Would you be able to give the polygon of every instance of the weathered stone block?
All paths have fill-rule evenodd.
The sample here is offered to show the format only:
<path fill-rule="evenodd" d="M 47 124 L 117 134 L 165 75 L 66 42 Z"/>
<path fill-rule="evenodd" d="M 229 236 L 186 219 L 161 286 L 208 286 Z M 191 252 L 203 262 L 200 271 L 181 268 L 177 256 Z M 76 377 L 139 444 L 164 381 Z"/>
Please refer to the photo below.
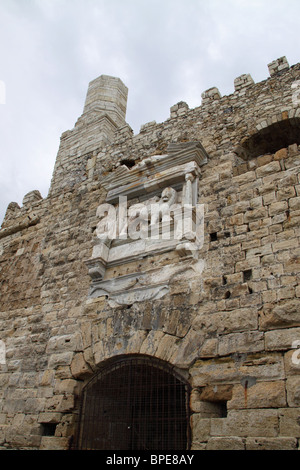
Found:
<path fill-rule="evenodd" d="M 279 73 L 289 69 L 289 64 L 286 57 L 284 56 L 282 57 L 277 59 L 268 64 L 268 68 L 269 70 L 270 76 L 274 76 Z"/>
<path fill-rule="evenodd" d="M 280 409 L 279 412 L 280 436 L 287 436 L 300 438 L 300 413 L 299 408 L 288 408 L 286 409 Z"/>
<path fill-rule="evenodd" d="M 244 439 L 237 437 L 214 437 L 209 439 L 206 448 L 206 450 L 213 451 L 223 450 L 227 450 L 238 451 L 245 450 L 245 444 Z"/>
<path fill-rule="evenodd" d="M 218 351 L 220 356 L 225 356 L 229 354 L 236 353 L 248 353 L 260 351 L 264 351 L 264 336 L 262 332 L 256 331 L 249 331 L 251 332 L 238 333 L 234 333 L 230 334 L 220 337 L 219 346 Z"/>
<path fill-rule="evenodd" d="M 49 368 L 55 369 L 59 367 L 60 366 L 70 365 L 74 354 L 71 350 L 66 352 L 59 353 L 55 354 L 52 354 L 49 359 Z"/>
<path fill-rule="evenodd" d="M 298 155 L 299 151 L 298 152 L 298 147 L 297 143 L 295 143 L 293 144 L 288 146 L 288 152 L 289 156 L 293 156 Z"/>
<path fill-rule="evenodd" d="M 91 375 L 92 371 L 88 364 L 86 362 L 84 358 L 83 353 L 77 353 L 74 357 L 70 366 L 71 368 L 72 375 L 76 378 L 78 378 L 82 379 L 87 377 Z"/>
<path fill-rule="evenodd" d="M 256 329 L 258 325 L 257 311 L 253 308 L 240 308 L 242 309 L 237 309 L 205 315 L 198 315 L 193 322 L 193 325 L 198 328 L 206 328 L 209 332 L 215 331 L 219 334 L 227 334 L 235 331 L 239 331 Z M 232 289 L 232 296 L 237 295 L 236 290 Z M 248 287 L 242 293 L 248 292 Z"/>
<path fill-rule="evenodd" d="M 299 407 L 300 405 L 300 376 L 295 376 L 293 377 L 288 377 L 286 382 L 287 398 L 288 406 L 291 407 Z M 299 370 L 300 368 L 298 364 Z"/>
<path fill-rule="evenodd" d="M 279 252 L 277 251 L 289 250 L 294 248 L 298 246 L 298 240 L 295 238 L 291 240 L 285 240 L 277 242 L 273 244 L 273 249 L 274 253 Z"/>
<path fill-rule="evenodd" d="M 261 178 L 279 171 L 281 170 L 280 164 L 278 161 L 274 161 L 267 164 L 256 169 L 256 172 L 257 178 Z"/>
<path fill-rule="evenodd" d="M 276 152 L 275 152 L 274 156 L 274 160 L 279 160 L 288 158 L 288 150 L 286 148 L 282 148 L 284 149 L 281 149 Z"/>
<path fill-rule="evenodd" d="M 51 412 L 43 412 L 38 415 L 38 422 L 41 423 L 57 423 L 61 421 L 62 415 L 61 413 Z"/>
<path fill-rule="evenodd" d="M 269 163 L 273 160 L 273 157 L 274 156 L 266 154 L 268 155 L 263 155 L 258 157 L 257 160 L 257 166 L 259 167 L 265 165 Z"/>
<path fill-rule="evenodd" d="M 191 421 L 192 439 L 193 445 L 198 442 L 204 442 L 208 440 L 210 436 L 211 419 L 207 418 L 202 418 L 200 414 L 196 413 L 194 413 L 191 417 Z"/>
<path fill-rule="evenodd" d="M 281 328 L 281 327 L 285 328 L 297 326 L 300 326 L 299 310 L 300 304 L 300 300 L 296 299 L 290 300 L 283 300 L 279 302 L 270 303 L 266 303 L 260 312 L 259 320 L 260 328 L 264 330 Z"/>
<path fill-rule="evenodd" d="M 39 449 L 42 450 L 68 450 L 69 446 L 69 443 L 70 439 L 65 437 L 45 436 L 44 435 L 41 439 L 41 443 Z"/>
<path fill-rule="evenodd" d="M 282 202 L 277 202 L 270 205 L 269 208 L 269 216 L 273 217 L 274 216 L 286 211 L 288 209 L 288 205 L 286 201 L 280 201 Z"/>
<path fill-rule="evenodd" d="M 79 351 L 83 349 L 82 339 L 80 333 L 74 333 L 76 334 L 71 334 L 59 336 L 55 336 L 50 339 L 47 346 L 46 352 L 50 354 L 53 353 L 59 353 L 62 351 Z"/>
<path fill-rule="evenodd" d="M 286 373 L 287 377 L 296 375 L 300 375 L 300 355 L 298 339 L 296 339 L 296 349 L 294 344 L 293 349 L 284 353 L 284 361 Z"/>
<path fill-rule="evenodd" d="M 254 82 L 250 74 L 242 74 L 241 76 L 237 77 L 234 81 L 234 83 L 235 91 L 239 91 L 244 88 L 250 86 L 254 84 Z"/>
<path fill-rule="evenodd" d="M 254 437 L 278 437 L 279 428 L 278 411 L 276 410 L 243 410 L 235 411 L 231 410 L 228 414 L 227 418 L 211 418 L 211 436 L 224 436 Z"/>
<path fill-rule="evenodd" d="M 32 449 L 34 450 L 39 448 L 41 441 L 41 436 L 36 434 L 31 434 L 31 428 L 28 426 L 24 426 L 20 428 L 19 427 L 13 428 L 15 427 L 10 427 L 6 429 L 5 436 L 6 442 L 9 442 L 10 448 L 17 449 Z"/>
<path fill-rule="evenodd" d="M 279 353 L 273 353 L 265 355 L 257 354 L 233 353 L 231 357 L 227 357 L 215 359 L 208 359 L 195 362 L 190 371 L 192 380 L 192 386 L 197 387 L 202 387 L 213 384 L 213 389 L 217 392 L 219 387 L 224 386 L 224 384 L 231 384 L 235 383 L 240 384 L 242 379 L 246 377 L 255 377 L 257 381 L 264 380 L 272 381 L 281 380 L 285 377 L 283 356 Z M 227 393 L 225 400 L 231 399 Z"/>
<path fill-rule="evenodd" d="M 292 210 L 300 210 L 300 197 L 294 197 L 289 200 L 289 208 Z"/>
<path fill-rule="evenodd" d="M 229 410 L 233 409 L 270 408 L 277 408 L 286 406 L 285 385 L 284 381 L 276 382 L 256 382 L 256 379 L 252 377 L 251 379 L 243 379 L 243 384 L 238 385 L 234 385 L 232 392 L 232 399 L 227 404 L 227 409 Z M 256 383 L 251 384 L 251 380 Z"/>
<path fill-rule="evenodd" d="M 260 438 L 255 438 L 249 437 L 251 438 L 246 438 L 246 450 L 250 450 L 254 451 L 261 450 L 268 451 L 293 450 L 297 450 L 297 439 L 293 438 L 284 437 L 270 438 L 258 437 Z"/>
<path fill-rule="evenodd" d="M 289 328 L 287 329 L 283 329 L 270 331 L 265 333 L 265 346 L 267 351 L 276 350 L 286 350 L 291 349 L 293 342 L 300 337 L 300 328 Z"/>

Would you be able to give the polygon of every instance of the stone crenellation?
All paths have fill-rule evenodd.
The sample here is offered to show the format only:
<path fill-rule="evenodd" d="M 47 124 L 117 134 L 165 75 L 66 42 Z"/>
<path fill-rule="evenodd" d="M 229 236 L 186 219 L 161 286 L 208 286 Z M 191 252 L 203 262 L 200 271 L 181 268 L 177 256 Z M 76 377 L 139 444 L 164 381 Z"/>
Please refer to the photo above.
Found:
<path fill-rule="evenodd" d="M 141 361 L 145 370 L 138 369 L 141 377 L 148 371 L 160 370 L 185 384 L 188 395 L 187 449 L 196 450 L 298 450 L 300 442 L 300 352 L 299 222 L 300 218 L 300 112 L 298 86 L 300 79 L 300 64 L 290 66 L 284 56 L 268 64 L 270 78 L 256 84 L 248 73 L 234 79 L 234 93 L 223 97 L 215 86 L 202 93 L 202 105 L 191 110 L 185 101 L 170 107 L 170 116 L 164 123 L 148 122 L 136 136 L 126 121 L 127 88 L 119 78 L 103 75 L 90 82 L 83 111 L 73 128 L 62 134 L 48 197 L 42 198 L 37 190 L 24 195 L 23 204 L 10 203 L 0 230 L 0 278 L 1 294 L 0 317 L 0 449 L 58 449 L 97 448 L 97 438 L 110 449 L 119 449 L 121 436 L 125 435 L 122 421 L 113 419 L 113 397 L 104 396 L 93 419 L 105 423 L 108 415 L 110 424 L 91 437 L 83 418 L 90 412 L 87 398 L 90 390 L 102 396 L 101 388 L 109 374 L 117 381 L 129 360 Z M 148 232 L 153 227 L 170 237 L 163 239 L 122 237 L 120 197 L 125 197 L 137 235 L 143 224 Z M 200 238 L 189 230 L 183 230 L 180 238 L 171 238 L 187 204 L 192 207 L 191 218 L 201 229 Z M 111 219 L 105 218 L 108 211 L 115 215 L 119 230 L 108 236 Z M 139 433 L 149 440 L 150 428 L 144 415 L 144 423 Z M 124 397 L 130 398 L 122 384 L 122 394 L 117 396 L 120 414 Z M 150 444 L 163 439 L 157 427 Z M 164 212 L 172 195 L 173 213 Z M 131 391 L 143 385 L 136 381 Z"/>

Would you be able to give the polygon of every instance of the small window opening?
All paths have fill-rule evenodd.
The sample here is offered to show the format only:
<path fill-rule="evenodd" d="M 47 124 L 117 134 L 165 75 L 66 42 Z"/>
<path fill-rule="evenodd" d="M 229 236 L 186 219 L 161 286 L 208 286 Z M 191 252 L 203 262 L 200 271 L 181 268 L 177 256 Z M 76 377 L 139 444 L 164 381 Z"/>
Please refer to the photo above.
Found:
<path fill-rule="evenodd" d="M 218 401 L 218 406 L 220 414 L 220 418 L 226 418 L 227 416 L 227 401 L 220 401 L 219 403 Z"/>
<path fill-rule="evenodd" d="M 132 168 L 135 164 L 135 161 L 133 160 L 128 159 L 124 159 L 120 161 L 121 165 L 125 165 L 128 169 Z"/>
<path fill-rule="evenodd" d="M 55 434 L 57 423 L 42 423 L 41 425 L 42 435 L 45 436 L 54 436 Z"/>
<path fill-rule="evenodd" d="M 208 401 L 204 401 L 200 402 L 202 403 L 201 409 L 202 417 L 213 418 L 226 418 L 227 416 L 227 401 L 223 400 L 218 400 L 214 401 L 214 400 L 209 401 L 207 400 Z"/>
<path fill-rule="evenodd" d="M 217 232 L 212 232 L 214 233 L 210 233 L 210 240 L 211 242 L 219 240 L 218 239 Z"/>
<path fill-rule="evenodd" d="M 202 409 L 206 416 L 203 415 L 203 417 L 219 418 L 227 418 L 227 402 L 232 399 L 232 385 L 219 385 L 217 386 L 211 385 L 199 389 L 199 394 L 198 398 L 202 404 Z"/>
<path fill-rule="evenodd" d="M 243 278 L 244 282 L 246 282 L 252 279 L 252 269 L 247 270 L 243 271 Z"/>
<path fill-rule="evenodd" d="M 229 299 L 231 296 L 231 292 L 230 291 L 226 291 L 225 295 L 225 299 Z"/>

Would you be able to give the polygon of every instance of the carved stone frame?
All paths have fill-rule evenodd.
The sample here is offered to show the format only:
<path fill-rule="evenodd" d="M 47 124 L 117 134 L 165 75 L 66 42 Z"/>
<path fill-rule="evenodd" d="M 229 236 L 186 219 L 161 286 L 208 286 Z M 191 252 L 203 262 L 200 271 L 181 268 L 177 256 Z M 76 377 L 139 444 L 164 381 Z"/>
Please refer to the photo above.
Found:
<path fill-rule="evenodd" d="M 108 268 L 119 266 L 150 256 L 159 255 L 175 249 L 181 257 L 183 262 L 188 258 L 197 260 L 200 246 L 198 241 L 188 233 L 183 232 L 180 238 L 154 240 L 150 238 L 117 240 L 103 240 L 96 237 L 92 257 L 86 262 L 92 281 L 89 296 L 94 297 L 105 295 L 115 304 L 126 304 L 149 299 L 159 298 L 167 292 L 170 277 L 180 271 L 182 266 L 169 266 L 162 270 L 151 269 L 145 272 L 135 272 L 114 278 L 105 276 Z M 189 207 L 193 221 L 196 222 L 196 211 L 200 173 L 200 167 L 206 163 L 208 157 L 200 142 L 187 142 L 189 143 L 170 144 L 165 155 L 155 155 L 151 157 L 147 157 L 130 169 L 123 165 L 119 167 L 105 178 L 102 183 L 107 192 L 106 203 L 116 208 L 121 198 L 126 198 L 128 204 L 139 202 L 146 205 L 148 201 L 158 200 L 164 189 L 169 188 L 181 196 L 174 212 L 181 213 L 185 207 Z M 164 229 L 164 220 L 159 222 L 160 234 Z"/>

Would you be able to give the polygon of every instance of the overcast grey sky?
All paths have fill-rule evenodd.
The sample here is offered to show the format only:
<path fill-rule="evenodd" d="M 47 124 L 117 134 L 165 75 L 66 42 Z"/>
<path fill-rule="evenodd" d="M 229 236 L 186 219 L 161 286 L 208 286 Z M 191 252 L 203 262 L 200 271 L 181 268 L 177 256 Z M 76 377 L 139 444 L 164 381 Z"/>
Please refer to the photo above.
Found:
<path fill-rule="evenodd" d="M 291 66 L 300 61 L 299 42 L 300 0 L 0 0 L 0 225 L 9 202 L 14 201 L 21 205 L 24 194 L 37 188 L 43 197 L 47 197 L 61 133 L 72 128 L 82 112 L 89 81 L 103 74 L 118 76 L 129 89 L 126 120 L 137 134 L 141 125 L 153 120 L 161 122 L 168 118 L 170 107 L 179 101 L 186 101 L 191 108 L 201 105 L 201 92 L 216 85 L 223 96 L 234 92 L 234 79 L 244 73 L 250 73 L 256 83 L 269 77 L 267 63 L 284 55 Z"/>

